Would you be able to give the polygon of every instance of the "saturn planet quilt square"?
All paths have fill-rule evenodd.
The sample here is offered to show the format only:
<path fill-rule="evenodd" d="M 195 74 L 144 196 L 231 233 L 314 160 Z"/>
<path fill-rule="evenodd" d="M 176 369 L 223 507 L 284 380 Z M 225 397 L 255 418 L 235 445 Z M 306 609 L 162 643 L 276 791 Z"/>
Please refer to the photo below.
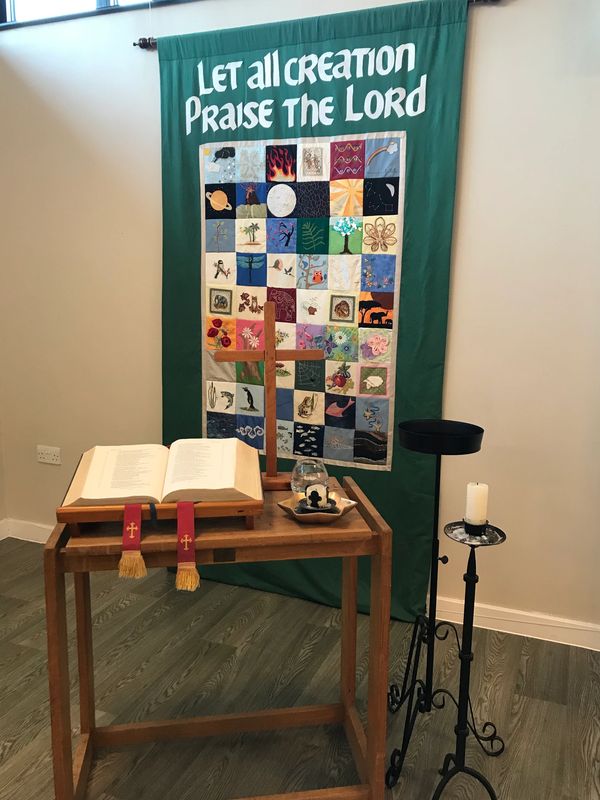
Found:
<path fill-rule="evenodd" d="M 237 437 L 261 450 L 264 446 L 264 362 L 215 363 L 210 354 L 217 349 L 254 350 L 264 349 L 264 303 L 273 300 L 276 308 L 276 340 L 279 348 L 324 349 L 324 361 L 277 361 L 277 429 L 279 457 L 320 456 L 326 463 L 347 464 L 374 469 L 391 469 L 397 338 L 398 333 L 404 191 L 405 134 L 397 132 L 326 138 L 208 144 L 200 147 L 200 193 L 202 254 L 203 434 L 210 437 Z"/>

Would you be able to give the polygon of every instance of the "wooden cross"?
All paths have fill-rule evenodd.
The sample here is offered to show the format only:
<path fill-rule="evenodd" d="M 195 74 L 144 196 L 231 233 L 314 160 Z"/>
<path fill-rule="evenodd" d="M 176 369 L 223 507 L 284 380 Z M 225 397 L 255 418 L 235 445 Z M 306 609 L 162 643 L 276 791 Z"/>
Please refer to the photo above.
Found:
<path fill-rule="evenodd" d="M 297 349 L 276 349 L 276 309 L 274 301 L 267 301 L 264 305 L 264 328 L 265 350 L 219 350 L 213 354 L 215 362 L 255 362 L 264 361 L 265 431 L 266 478 L 264 482 L 265 488 L 286 488 L 286 481 L 278 481 L 277 464 L 276 398 L 276 361 L 304 361 L 323 360 L 325 356 L 324 350 L 314 349 L 303 350 Z"/>

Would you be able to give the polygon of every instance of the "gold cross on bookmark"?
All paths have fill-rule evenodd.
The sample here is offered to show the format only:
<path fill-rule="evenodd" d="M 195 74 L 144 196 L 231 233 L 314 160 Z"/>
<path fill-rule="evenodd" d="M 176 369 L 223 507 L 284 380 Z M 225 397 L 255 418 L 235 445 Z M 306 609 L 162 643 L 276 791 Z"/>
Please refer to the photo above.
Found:
<path fill-rule="evenodd" d="M 265 437 L 266 477 L 263 483 L 265 488 L 287 488 L 288 484 L 278 479 L 277 464 L 276 401 L 276 361 L 305 361 L 324 360 L 326 354 L 321 349 L 276 349 L 276 309 L 274 301 L 267 301 L 264 305 L 264 328 L 265 346 L 264 350 L 220 350 L 212 354 L 216 362 L 264 362 L 265 418 Z"/>
<path fill-rule="evenodd" d="M 135 534 L 138 529 L 138 527 L 133 521 L 127 526 L 126 530 L 130 533 L 129 538 L 131 539 L 135 538 Z"/>

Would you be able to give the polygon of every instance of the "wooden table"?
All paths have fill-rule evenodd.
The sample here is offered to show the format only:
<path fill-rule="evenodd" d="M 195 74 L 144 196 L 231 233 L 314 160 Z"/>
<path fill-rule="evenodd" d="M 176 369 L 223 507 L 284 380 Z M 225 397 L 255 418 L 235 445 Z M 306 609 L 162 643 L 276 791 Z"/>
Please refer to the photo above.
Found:
<path fill-rule="evenodd" d="M 352 750 L 361 784 L 343 787 L 270 795 L 267 800 L 383 800 L 385 791 L 388 649 L 391 582 L 391 529 L 352 479 L 346 478 L 343 485 L 346 495 L 358 502 L 358 508 L 330 526 L 301 525 L 286 517 L 276 502 L 289 496 L 289 492 L 265 492 L 265 509 L 253 530 L 247 530 L 242 519 L 216 519 L 203 522 L 196 540 L 197 564 L 253 562 L 340 556 L 343 560 L 340 702 L 333 704 L 261 710 L 256 712 L 101 726 L 96 726 L 95 713 L 90 588 L 90 571 L 117 570 L 122 541 L 116 527 L 57 524 L 45 547 L 44 556 L 52 746 L 56 800 L 83 800 L 95 748 L 254 731 L 334 724 L 342 724 Z M 369 644 L 368 719 L 365 731 L 356 707 L 357 556 L 371 557 L 371 607 Z M 71 736 L 65 574 L 72 571 L 74 578 L 80 705 L 81 738 L 73 755 Z M 148 568 L 172 566 L 176 564 L 176 536 L 172 523 L 159 523 L 166 533 L 148 533 L 150 526 L 146 525 L 141 548 Z M 201 596 L 190 596 L 190 602 L 201 602 Z"/>

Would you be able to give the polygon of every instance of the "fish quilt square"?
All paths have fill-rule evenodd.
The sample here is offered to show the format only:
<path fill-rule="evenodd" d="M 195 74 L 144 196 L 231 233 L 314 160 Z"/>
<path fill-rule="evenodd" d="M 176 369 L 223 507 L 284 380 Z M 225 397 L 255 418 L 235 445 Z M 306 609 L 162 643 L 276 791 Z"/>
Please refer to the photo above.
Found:
<path fill-rule="evenodd" d="M 316 456 L 328 463 L 378 470 L 391 470 L 394 421 L 397 339 L 400 322 L 400 297 L 406 146 L 406 134 L 396 131 L 323 137 L 254 141 L 222 141 L 199 146 L 200 193 L 202 393 L 198 400 L 202 410 L 203 434 L 212 437 L 236 437 L 263 452 L 265 443 L 264 360 L 244 361 L 243 350 L 256 351 L 260 359 L 265 346 L 264 309 L 267 300 L 276 303 L 276 348 L 297 351 L 297 360 L 275 360 L 277 455 L 293 458 Z M 241 360 L 215 363 L 210 353 L 227 348 Z M 324 358 L 314 361 L 301 358 L 302 350 L 323 350 Z"/>

